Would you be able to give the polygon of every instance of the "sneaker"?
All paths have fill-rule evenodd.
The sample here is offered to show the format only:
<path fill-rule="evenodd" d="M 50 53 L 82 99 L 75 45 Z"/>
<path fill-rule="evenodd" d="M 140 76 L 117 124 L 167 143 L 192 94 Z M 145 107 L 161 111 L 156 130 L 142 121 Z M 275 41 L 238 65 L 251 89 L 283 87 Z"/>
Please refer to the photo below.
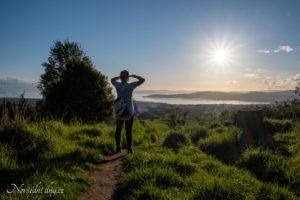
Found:
<path fill-rule="evenodd" d="M 121 153 L 121 147 L 117 147 L 115 153 L 115 154 L 120 153 Z"/>
<path fill-rule="evenodd" d="M 133 152 L 132 148 L 128 148 L 128 154 L 132 154 Z"/>

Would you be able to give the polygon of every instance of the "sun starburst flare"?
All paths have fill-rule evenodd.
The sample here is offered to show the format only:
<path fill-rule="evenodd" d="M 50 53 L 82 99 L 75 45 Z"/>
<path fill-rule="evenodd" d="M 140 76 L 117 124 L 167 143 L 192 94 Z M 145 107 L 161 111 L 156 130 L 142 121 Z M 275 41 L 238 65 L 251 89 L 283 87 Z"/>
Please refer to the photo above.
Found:
<path fill-rule="evenodd" d="M 237 54 L 236 50 L 241 46 L 237 44 L 232 40 L 231 40 L 224 36 L 222 39 L 218 38 L 219 39 L 210 40 L 210 42 L 208 42 L 208 48 L 204 51 L 206 51 L 206 56 L 209 66 L 220 69 L 224 69 L 229 67 L 233 65 L 237 61 L 236 58 Z"/>

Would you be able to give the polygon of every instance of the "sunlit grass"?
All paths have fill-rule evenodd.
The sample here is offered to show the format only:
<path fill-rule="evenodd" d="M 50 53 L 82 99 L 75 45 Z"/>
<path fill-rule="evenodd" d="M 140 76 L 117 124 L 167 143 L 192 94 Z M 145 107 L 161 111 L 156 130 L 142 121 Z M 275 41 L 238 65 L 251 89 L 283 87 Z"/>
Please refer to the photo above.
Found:
<path fill-rule="evenodd" d="M 140 122 L 136 119 L 133 131 L 134 154 L 126 155 L 123 174 L 118 192 L 120 199 L 257 199 L 296 199 L 299 194 L 299 157 L 300 147 L 299 135 L 300 125 L 295 123 L 285 133 L 286 121 L 271 120 L 267 122 L 273 127 L 280 130 L 274 137 L 278 144 L 277 149 L 250 148 L 246 146 L 241 139 L 243 133 L 235 127 L 226 127 L 216 122 L 201 125 L 195 121 L 187 121 L 184 126 L 178 127 L 174 130 L 168 126 L 164 120 L 147 120 Z M 22 152 L 11 143 L 0 143 L 0 151 L 1 199 L 52 199 L 46 194 L 38 195 L 14 193 L 10 196 L 4 193 L 11 183 L 19 184 L 23 183 L 28 187 L 33 187 L 40 182 L 43 187 L 50 183 L 54 189 L 64 188 L 64 194 L 56 194 L 54 199 L 78 199 L 79 195 L 88 189 L 91 179 L 87 176 L 86 171 L 95 168 L 104 155 L 111 153 L 115 150 L 114 135 L 115 127 L 100 123 L 92 125 L 82 124 L 77 122 L 67 125 L 59 121 L 43 121 L 32 123 L 25 123 L 24 129 L 30 138 L 36 138 L 31 145 L 38 147 L 39 143 L 49 145 L 47 151 L 42 151 L 30 159 L 24 160 L 18 156 L 26 155 L 26 151 Z M 199 137 L 196 142 L 192 142 L 194 135 L 199 131 Z M 122 146 L 126 148 L 125 135 L 123 131 L 123 141 Z M 5 130 L 3 125 L 0 125 L 0 135 Z"/>

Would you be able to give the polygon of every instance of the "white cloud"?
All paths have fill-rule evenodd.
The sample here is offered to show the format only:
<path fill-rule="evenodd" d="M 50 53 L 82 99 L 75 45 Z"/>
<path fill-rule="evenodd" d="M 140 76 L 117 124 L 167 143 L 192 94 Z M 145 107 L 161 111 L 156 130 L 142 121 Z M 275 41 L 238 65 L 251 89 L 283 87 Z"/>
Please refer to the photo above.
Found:
<path fill-rule="evenodd" d="M 244 74 L 243 76 L 247 78 L 255 79 L 259 79 L 260 78 L 259 74 L 253 73 L 249 74 Z"/>
<path fill-rule="evenodd" d="M 277 53 L 281 51 L 283 51 L 290 52 L 294 50 L 292 47 L 288 46 L 280 46 L 275 50 L 272 51 L 276 53 Z"/>
<path fill-rule="evenodd" d="M 296 74 L 293 78 L 292 76 L 292 80 L 295 81 L 300 81 L 300 74 Z"/>
<path fill-rule="evenodd" d="M 258 53 L 263 53 L 268 54 L 272 52 L 269 50 L 257 50 Z"/>
<path fill-rule="evenodd" d="M 289 78 L 281 79 L 277 78 L 269 77 L 268 76 L 260 79 L 255 80 L 255 84 L 272 90 L 280 89 L 281 90 L 293 90 L 300 81 L 300 74 L 297 74 Z"/>
<path fill-rule="evenodd" d="M 261 68 L 245 68 L 245 71 L 249 73 L 260 73 L 266 71 Z"/>
<path fill-rule="evenodd" d="M 267 54 L 274 53 L 278 53 L 282 51 L 284 51 L 288 53 L 294 51 L 294 49 L 290 46 L 286 45 L 284 46 L 280 46 L 276 49 L 272 50 L 257 50 L 258 53 L 263 53 Z"/>
<path fill-rule="evenodd" d="M 233 80 L 232 81 L 228 81 L 228 84 L 233 85 L 237 83 L 237 81 Z"/>

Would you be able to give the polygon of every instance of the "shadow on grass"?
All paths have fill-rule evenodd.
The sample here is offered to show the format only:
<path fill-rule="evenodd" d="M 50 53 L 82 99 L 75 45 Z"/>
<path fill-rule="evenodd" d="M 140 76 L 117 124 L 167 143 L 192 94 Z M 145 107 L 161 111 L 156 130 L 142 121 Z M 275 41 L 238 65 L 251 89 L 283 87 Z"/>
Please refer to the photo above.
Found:
<path fill-rule="evenodd" d="M 5 168 L 0 170 L 0 175 L 1 179 L 0 190 L 4 191 L 12 184 L 22 184 L 21 181 L 28 179 L 35 174 L 44 174 L 47 170 L 48 174 L 46 175 L 51 175 L 51 170 L 49 173 L 49 169 L 56 169 L 60 170 L 65 171 L 71 170 L 73 166 L 79 165 L 83 166 L 88 162 L 95 164 L 100 161 L 95 160 L 92 155 L 82 153 L 81 151 L 76 150 L 50 159 L 46 158 L 40 158 L 33 163 L 25 164 L 21 167 L 16 169 L 9 169 Z M 22 163 L 19 164 L 22 165 Z"/>

